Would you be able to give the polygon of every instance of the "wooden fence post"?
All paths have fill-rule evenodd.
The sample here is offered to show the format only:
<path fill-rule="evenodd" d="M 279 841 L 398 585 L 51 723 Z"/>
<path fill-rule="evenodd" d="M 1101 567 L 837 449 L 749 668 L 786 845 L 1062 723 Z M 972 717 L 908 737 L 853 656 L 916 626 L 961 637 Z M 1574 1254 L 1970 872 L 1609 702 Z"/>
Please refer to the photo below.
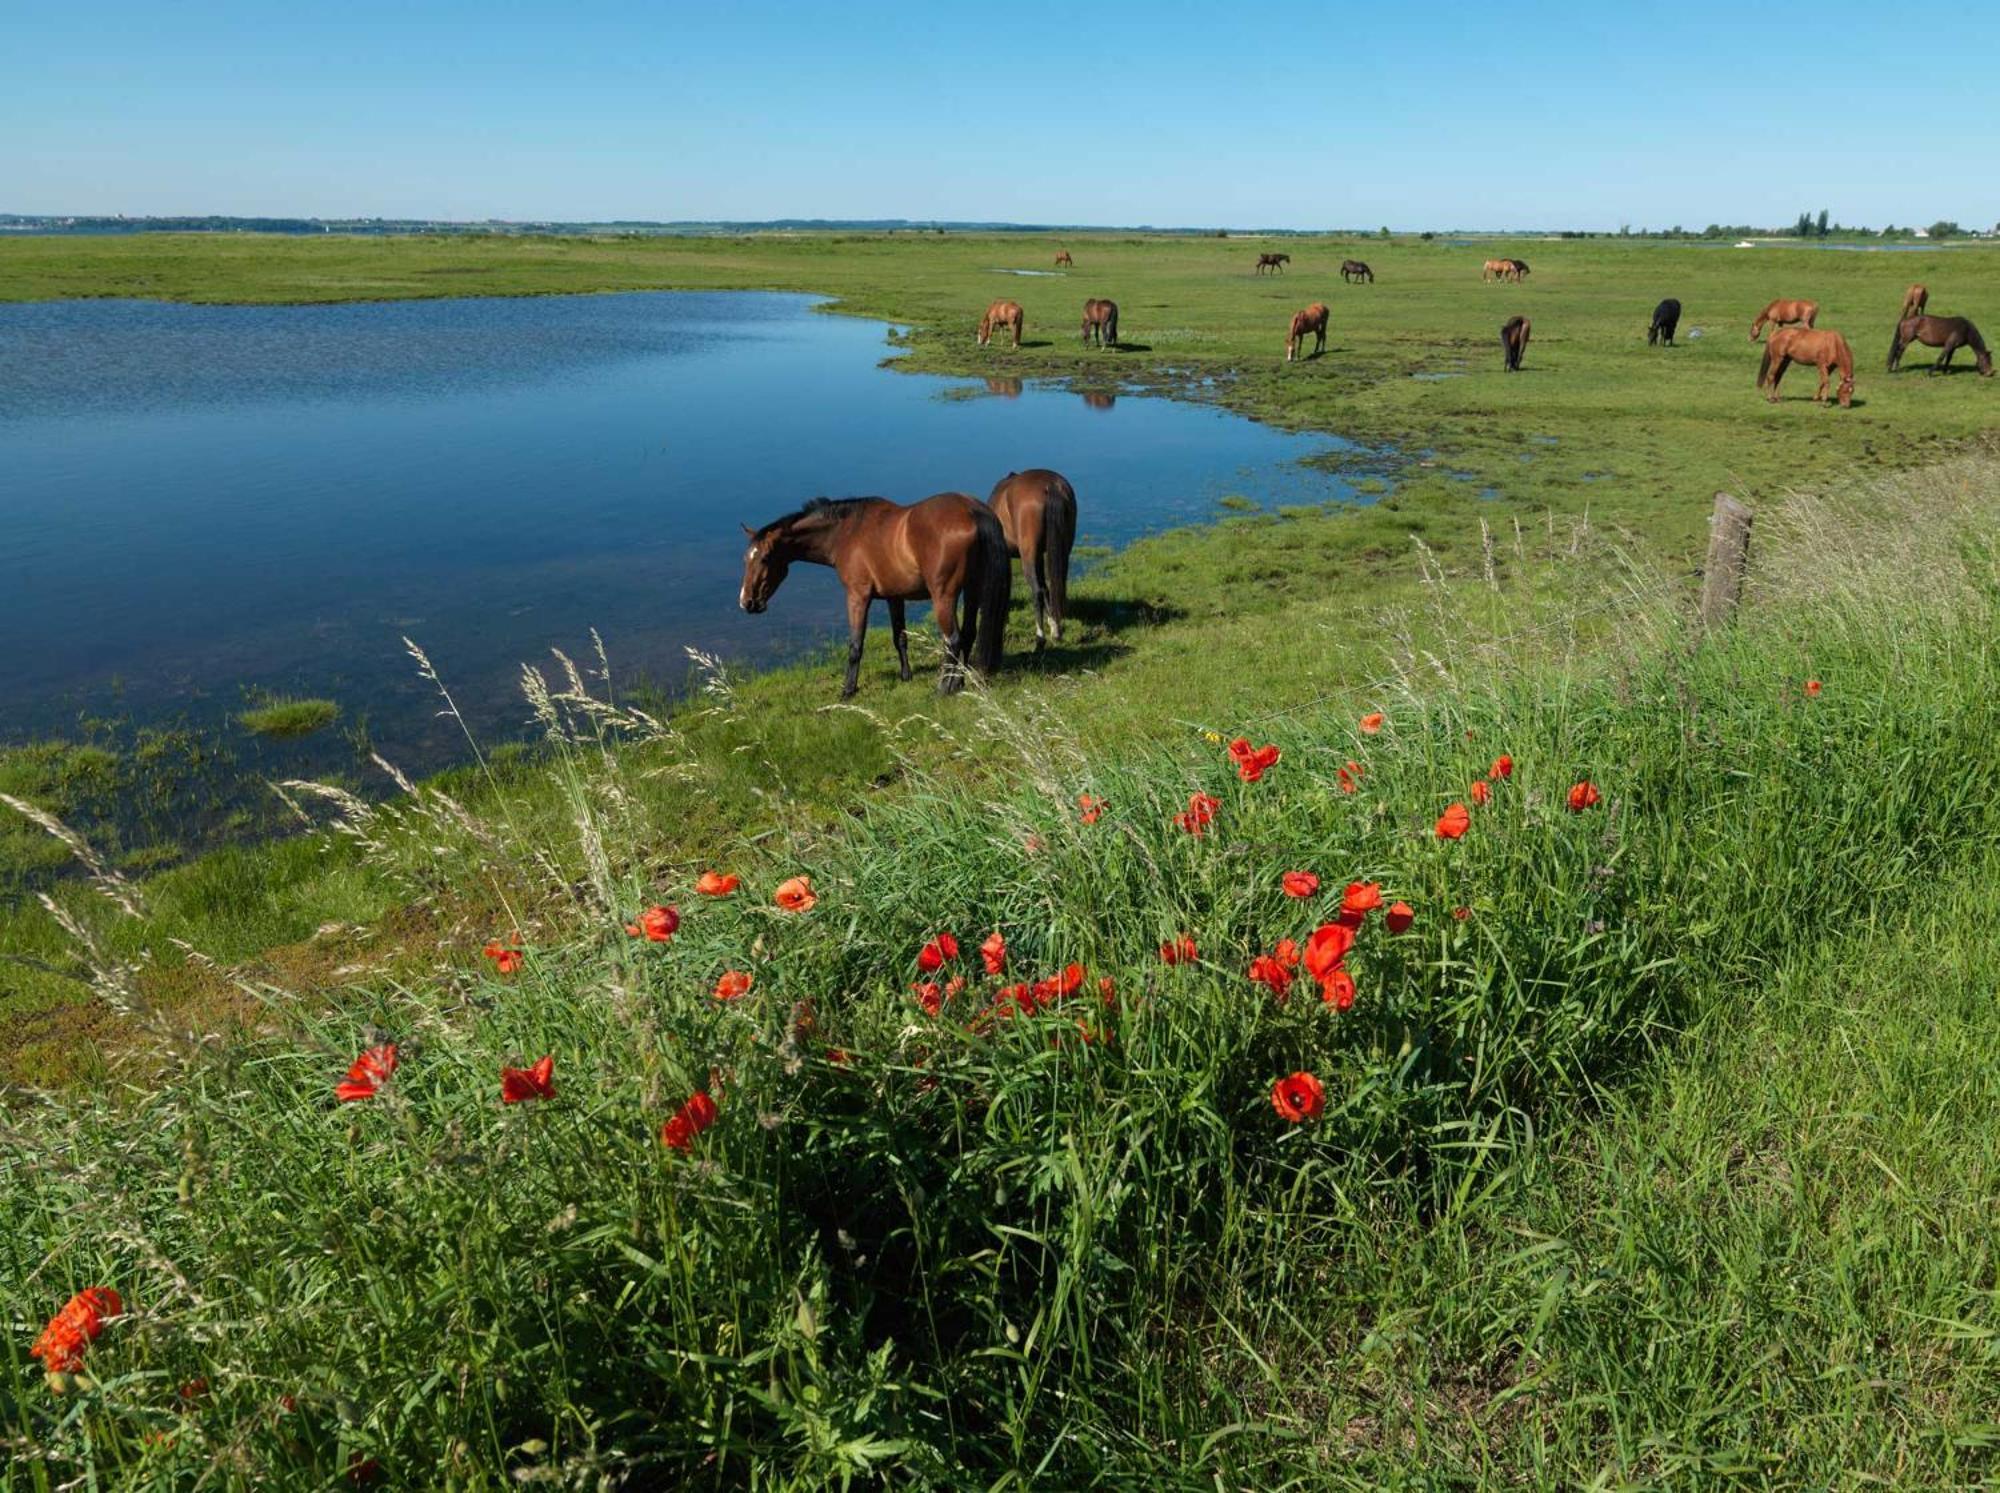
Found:
<path fill-rule="evenodd" d="M 1701 621 L 1706 631 L 1722 626 L 1729 618 L 1739 600 L 1746 570 L 1752 517 L 1750 509 L 1727 494 L 1718 492 L 1715 497 L 1700 606 Z"/>

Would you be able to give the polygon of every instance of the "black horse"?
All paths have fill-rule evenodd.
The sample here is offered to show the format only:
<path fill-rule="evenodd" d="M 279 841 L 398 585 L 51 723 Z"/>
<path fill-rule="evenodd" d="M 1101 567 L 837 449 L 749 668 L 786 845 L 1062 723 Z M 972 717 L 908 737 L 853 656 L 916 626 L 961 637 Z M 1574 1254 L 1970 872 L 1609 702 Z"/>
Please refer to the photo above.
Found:
<path fill-rule="evenodd" d="M 1681 304 L 1676 298 L 1666 298 L 1655 307 L 1648 333 L 1648 345 L 1654 345 L 1663 340 L 1666 346 L 1673 346 L 1675 334 L 1681 314 Z"/>
<path fill-rule="evenodd" d="M 1374 277 L 1371 268 L 1364 262 L 1352 259 L 1343 261 L 1340 272 L 1344 282 L 1351 283 L 1362 282 L 1373 283 Z"/>
<path fill-rule="evenodd" d="M 1502 325 L 1501 334 L 1505 371 L 1519 371 L 1522 365 L 1522 359 L 1530 338 L 1530 321 L 1525 316 L 1515 315 Z"/>

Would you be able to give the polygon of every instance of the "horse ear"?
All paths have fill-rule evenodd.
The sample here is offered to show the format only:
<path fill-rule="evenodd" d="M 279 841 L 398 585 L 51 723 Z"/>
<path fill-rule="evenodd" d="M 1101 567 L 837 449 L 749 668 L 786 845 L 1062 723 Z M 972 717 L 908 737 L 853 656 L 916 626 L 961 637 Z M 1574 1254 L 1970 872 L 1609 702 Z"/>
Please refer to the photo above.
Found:
<path fill-rule="evenodd" d="M 755 539 L 756 535 L 756 531 L 746 524 L 740 524 L 740 526 L 748 537 Z"/>

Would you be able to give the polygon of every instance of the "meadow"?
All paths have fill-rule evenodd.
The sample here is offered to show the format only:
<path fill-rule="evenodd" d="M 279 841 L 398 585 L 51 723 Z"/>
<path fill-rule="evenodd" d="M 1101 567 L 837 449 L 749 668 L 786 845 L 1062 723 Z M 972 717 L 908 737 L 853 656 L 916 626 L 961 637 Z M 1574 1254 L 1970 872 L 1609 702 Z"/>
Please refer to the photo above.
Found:
<path fill-rule="evenodd" d="M 1388 494 L 1371 508 L 1225 520 L 1137 545 L 1092 573 L 1074 642 L 957 701 L 895 686 L 881 647 L 849 709 L 824 662 L 745 681 L 708 669 L 676 712 L 635 711 L 597 659 L 528 686 L 545 739 L 380 803 L 290 786 L 322 831 L 131 882 L 108 866 L 9 923 L 0 948 L 38 983 L 9 1010 L 17 1074 L 68 1082 L 17 1096 L 0 1135 L 0 1261 L 15 1376 L 0 1404 L 12 1486 L 657 1485 L 1967 1485 L 1996 1473 L 1990 1215 L 1995 1158 L 1993 621 L 1999 460 L 1983 442 L 1986 381 L 1875 375 L 1907 280 L 1978 319 L 1989 254 L 1783 253 L 1780 287 L 1753 289 L 1755 251 L 1526 243 L 1527 285 L 1479 286 L 1480 247 L 1327 245 L 1375 264 L 1375 288 L 1313 282 L 1302 244 L 1289 282 L 1252 281 L 1244 242 L 1069 240 L 1082 277 L 1120 299 L 1129 351 L 1085 356 L 1053 322 L 1059 283 L 986 273 L 1032 240 L 436 246 L 459 294 L 708 282 L 822 289 L 904 324 L 914 365 L 1136 383 L 1398 448 Z M 105 294 L 408 294 L 431 244 L 92 246 Z M 1747 317 L 1777 291 L 1818 295 L 1863 360 L 1853 411 L 1757 398 Z M 1703 638 L 1688 619 L 1693 544 L 1717 486 L 1758 505 L 1749 604 L 1730 630 Z M 23 1353 L 43 1321 L 84 1286 L 117 1288 L 126 1308 L 55 1385 Z M 1030 307 L 1030 347 L 974 353 L 964 307 L 1007 292 Z M 1327 358 L 1281 368 L 1282 309 L 1319 296 L 1336 308 Z M 1484 323 L 1503 302 L 1536 318 L 1527 374 L 1504 379 Z M 1643 346 L 1651 302 L 1672 292 L 1707 335 L 1669 353 Z M 500 1069 L 547 1055 L 554 1097 L 503 1105 Z M 36 249 L 0 243 L 1 284 L 53 294 Z M 1235 737 L 1281 752 L 1260 775 L 1237 769 Z M 1314 1075 L 1323 1108 L 1276 1085 Z"/>

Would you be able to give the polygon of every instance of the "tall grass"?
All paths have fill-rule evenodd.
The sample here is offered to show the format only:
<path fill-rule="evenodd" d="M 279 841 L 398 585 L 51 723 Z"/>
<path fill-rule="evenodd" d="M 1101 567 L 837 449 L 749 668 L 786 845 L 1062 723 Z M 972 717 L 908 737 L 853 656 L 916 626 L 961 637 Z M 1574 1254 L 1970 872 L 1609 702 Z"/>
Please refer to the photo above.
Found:
<path fill-rule="evenodd" d="M 449 930 L 429 978 L 364 982 L 332 1008 L 258 986 L 261 1032 L 223 1046 L 158 1027 L 171 1077 L 153 1089 L 44 1099 L 11 1115 L 0 1152 L 0 1260 L 14 1373 L 1 1409 L 18 1481 L 314 1486 L 376 1475 L 402 1485 L 819 1486 L 883 1479 L 944 1485 L 1218 1483 L 1468 1469 L 1469 1449 L 1330 1424 L 1334 1360 L 1406 1377 L 1414 1302 L 1453 1279 L 1439 1241 L 1514 1195 L 1550 1127 L 1581 1138 L 1692 1024 L 1720 1024 L 1784 975 L 1969 868 L 2000 826 L 1990 463 L 1974 462 L 1863 496 L 1922 546 L 1872 555 L 1846 507 L 1803 500 L 1765 534 L 1757 605 L 1732 632 L 1695 640 L 1669 588 L 1645 581 L 1529 641 L 1500 635 L 1483 581 L 1437 591 L 1461 644 L 1402 656 L 1372 692 L 1188 731 L 1184 746 L 1099 762 L 1028 700 L 975 718 L 1018 766 L 983 800 L 946 779 L 882 801 L 836 836 L 742 852 L 736 896 L 703 900 L 632 837 L 625 743 L 666 733 L 608 700 L 603 679 L 528 677 L 571 811 L 561 844 L 417 786 L 390 810 L 323 793 L 347 834 L 421 885 L 483 880 L 494 924 Z M 1372 913 L 1349 960 L 1359 999 L 1339 1013 L 1301 979 L 1284 1002 L 1245 978 L 1251 957 L 1332 917 L 1346 881 L 1374 882 L 1415 914 L 1401 935 Z M 1520 1250 L 1497 1229 L 1457 1278 L 1456 1363 L 1494 1413 L 1533 1383 L 1502 1301 Z M 21 1353 L 44 1316 L 89 1284 L 116 1285 L 130 1308 L 91 1352 L 87 1385 L 55 1395 Z M 1616 1395 L 1514 1467 L 1567 1478 L 1656 1471 L 1621 1433 Z M 953 931 L 967 985 L 932 1016 L 914 992 L 921 945 Z M 340 1106 L 331 1090 L 357 1052 L 391 1039 L 402 1063 L 377 1099 Z M 503 1108 L 498 1068 L 555 1055 L 555 1100 Z M 1294 1126 L 1273 1111 L 1272 1081 L 1302 1068 L 1324 1081 L 1326 1113 Z M 660 1144 L 661 1123 L 703 1090 L 719 1115 L 685 1155 Z M 1220 739 L 1233 728 L 1284 753 L 1259 783 L 1234 777 Z M 628 938 L 624 922 L 658 899 L 683 913 L 670 945 Z M 1001 994 L 1078 963 L 1082 987 L 1046 1005 Z M 1492 789 L 1461 841 L 1432 826 L 1478 780 Z M 524 967 L 501 976 L 477 956 L 486 938 L 524 940 Z M 778 881 L 809 873 L 819 902 L 803 914 L 772 905 Z M 1174 825 L 1194 792 L 1222 801 L 1201 835 Z M 996 929 L 1009 945 L 1005 975 L 983 975 L 975 946 Z M 1288 899 L 1278 877 L 1299 868 L 1323 878 L 1318 900 Z M 727 968 L 755 976 L 740 1000 L 710 993 Z M 1907 1450 L 1935 1468 L 1940 1441 L 1914 1426 Z M 1168 966 L 1158 946 L 1186 936 L 1199 957 Z M 1572 812 L 1569 789 L 1587 780 L 1602 798 Z"/>

